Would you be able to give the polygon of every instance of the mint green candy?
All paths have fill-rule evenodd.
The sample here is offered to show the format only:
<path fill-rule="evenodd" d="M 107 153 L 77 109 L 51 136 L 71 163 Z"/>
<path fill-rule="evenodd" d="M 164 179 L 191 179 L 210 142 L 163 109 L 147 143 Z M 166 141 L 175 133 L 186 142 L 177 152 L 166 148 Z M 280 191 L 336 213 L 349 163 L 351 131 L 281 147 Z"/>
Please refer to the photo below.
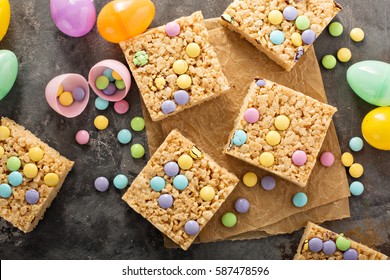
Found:
<path fill-rule="evenodd" d="M 226 212 L 223 216 L 222 219 L 222 223 L 225 227 L 229 227 L 230 228 L 236 225 L 237 221 L 237 219 L 236 215 L 230 212 Z"/>
<path fill-rule="evenodd" d="M 132 157 L 137 159 L 143 157 L 145 153 L 145 151 L 144 147 L 140 144 L 135 144 L 131 146 L 131 153 Z"/>
<path fill-rule="evenodd" d="M 96 79 L 95 84 L 96 88 L 100 89 L 98 90 L 103 90 L 107 88 L 109 84 L 109 79 L 105 76 L 100 76 Z"/>
<path fill-rule="evenodd" d="M 351 245 L 351 241 L 347 239 L 342 236 L 339 236 L 336 241 L 336 247 L 341 251 L 345 251 L 349 249 Z"/>
<path fill-rule="evenodd" d="M 299 192 L 295 194 L 293 198 L 293 203 L 297 208 L 303 207 L 307 204 L 308 200 L 308 199 L 306 194 L 302 192 Z"/>
<path fill-rule="evenodd" d="M 310 21 L 308 17 L 303 15 L 302 16 L 298 16 L 296 19 L 295 24 L 298 29 L 303 31 L 304 30 L 308 29 L 310 26 Z"/>
<path fill-rule="evenodd" d="M 18 71 L 18 61 L 16 55 L 12 52 L 8 50 L 0 50 L 0 100 L 1 100 L 9 93 L 15 82 L 17 77 Z"/>
<path fill-rule="evenodd" d="M 332 55 L 327 55 L 323 57 L 322 62 L 323 67 L 329 70 L 333 69 L 336 65 L 337 61 L 335 57 Z"/>
<path fill-rule="evenodd" d="M 8 159 L 6 164 L 8 169 L 11 171 L 15 171 L 19 170 L 19 169 L 21 166 L 21 162 L 19 158 L 14 156 Z"/>
<path fill-rule="evenodd" d="M 122 174 L 118 174 L 114 179 L 113 182 L 114 186 L 118 189 L 123 189 L 127 187 L 128 185 L 128 178 L 126 176 Z"/>
<path fill-rule="evenodd" d="M 134 117 L 131 121 L 131 125 L 130 123 L 131 128 L 135 131 L 142 131 L 145 127 L 145 122 L 143 118 L 141 117 Z"/>
<path fill-rule="evenodd" d="M 337 22 L 334 22 L 330 24 L 328 29 L 331 36 L 336 37 L 340 36 L 343 32 L 343 27 L 341 23 Z"/>
<path fill-rule="evenodd" d="M 125 89 L 126 86 L 123 80 L 116 80 L 115 83 L 116 88 L 120 90 Z"/>

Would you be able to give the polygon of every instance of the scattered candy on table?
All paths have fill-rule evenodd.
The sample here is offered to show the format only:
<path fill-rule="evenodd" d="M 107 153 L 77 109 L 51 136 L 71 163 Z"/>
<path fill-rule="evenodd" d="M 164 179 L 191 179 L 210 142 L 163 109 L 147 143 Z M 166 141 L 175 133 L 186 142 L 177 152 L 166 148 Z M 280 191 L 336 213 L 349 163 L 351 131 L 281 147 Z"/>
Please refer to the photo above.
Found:
<path fill-rule="evenodd" d="M 127 113 L 129 109 L 129 103 L 125 100 L 122 100 L 115 102 L 114 107 L 115 112 L 122 115 L 123 114 Z"/>
<path fill-rule="evenodd" d="M 347 48 L 341 48 L 337 53 L 337 57 L 340 62 L 344 62 L 344 63 L 349 61 L 352 57 L 352 55 L 351 51 Z"/>
<path fill-rule="evenodd" d="M 342 163 L 345 167 L 350 167 L 354 162 L 354 158 L 352 154 L 348 152 L 344 152 L 342 155 L 341 159 Z"/>
<path fill-rule="evenodd" d="M 333 153 L 329 152 L 323 152 L 320 157 L 320 161 L 323 166 L 328 167 L 332 166 L 335 160 Z"/>
<path fill-rule="evenodd" d="M 354 178 L 359 178 L 363 175 L 364 171 L 364 169 L 362 165 L 358 163 L 354 163 L 350 166 L 349 170 L 349 174 Z"/>
<path fill-rule="evenodd" d="M 297 208 L 303 207 L 307 204 L 308 200 L 308 199 L 306 194 L 302 192 L 299 192 L 295 194 L 293 198 L 293 203 Z"/>
<path fill-rule="evenodd" d="M 322 60 L 322 63 L 323 67 L 329 70 L 333 69 L 336 66 L 337 62 L 336 58 L 332 55 L 325 55 Z"/>
<path fill-rule="evenodd" d="M 125 175 L 121 174 L 117 174 L 119 175 L 116 175 L 113 181 L 115 188 L 119 189 L 123 189 L 127 187 L 128 185 L 128 179 Z"/>
<path fill-rule="evenodd" d="M 76 134 L 75 138 L 77 143 L 80 145 L 84 145 L 88 144 L 89 140 L 90 140 L 90 136 L 88 131 L 84 130 L 79 130 Z"/>
<path fill-rule="evenodd" d="M 103 130 L 107 128 L 109 124 L 109 122 L 108 118 L 102 115 L 97 116 L 94 120 L 94 126 L 99 130 Z"/>
<path fill-rule="evenodd" d="M 100 192 L 104 192 L 108 190 L 109 186 L 109 182 L 107 178 L 105 177 L 99 177 L 95 179 L 94 184 L 95 188 Z"/>
<path fill-rule="evenodd" d="M 249 201 L 247 199 L 243 198 L 240 198 L 236 200 L 235 204 L 235 208 L 237 212 L 242 213 L 247 213 L 249 211 L 250 205 Z"/>
<path fill-rule="evenodd" d="M 343 25 L 339 22 L 332 22 L 329 26 L 329 28 L 328 29 L 331 36 L 336 37 L 340 36 L 343 32 Z"/>
<path fill-rule="evenodd" d="M 130 125 L 133 130 L 138 132 L 143 130 L 145 127 L 145 122 L 143 118 L 141 117 L 134 117 L 131 121 Z"/>
<path fill-rule="evenodd" d="M 226 212 L 222 217 L 222 224 L 226 227 L 230 227 L 228 228 L 235 226 L 237 222 L 237 218 L 236 215 L 230 212 Z"/>
<path fill-rule="evenodd" d="M 276 181 L 274 177 L 270 176 L 264 176 L 261 181 L 261 184 L 262 188 L 269 191 L 274 189 L 276 185 Z"/>
<path fill-rule="evenodd" d="M 360 42 L 364 40 L 365 35 L 364 31 L 360 28 L 353 28 L 350 33 L 350 36 L 352 40 L 356 42 Z"/>
<path fill-rule="evenodd" d="M 135 144 L 131 146 L 131 149 L 130 147 L 132 157 L 137 159 L 143 157 L 145 153 L 145 151 L 144 147 L 140 144 Z"/>
<path fill-rule="evenodd" d="M 256 174 L 252 172 L 247 172 L 243 177 L 243 181 L 244 185 L 248 187 L 252 187 L 256 185 L 258 180 L 258 178 Z"/>
<path fill-rule="evenodd" d="M 95 100 L 95 105 L 96 109 L 100 110 L 104 110 L 108 108 L 109 104 L 109 101 L 102 99 L 104 98 L 98 97 Z"/>
<path fill-rule="evenodd" d="M 364 191 L 364 186 L 361 182 L 357 181 L 355 181 L 351 183 L 349 188 L 352 195 L 356 196 L 360 196 Z"/>
<path fill-rule="evenodd" d="M 357 152 L 362 150 L 364 144 L 362 139 L 359 137 L 355 137 L 351 138 L 349 142 L 349 146 L 351 150 Z"/>
<path fill-rule="evenodd" d="M 129 129 L 123 129 L 119 131 L 117 137 L 118 141 L 122 144 L 126 144 L 130 143 L 131 139 L 132 139 L 132 135 Z"/>

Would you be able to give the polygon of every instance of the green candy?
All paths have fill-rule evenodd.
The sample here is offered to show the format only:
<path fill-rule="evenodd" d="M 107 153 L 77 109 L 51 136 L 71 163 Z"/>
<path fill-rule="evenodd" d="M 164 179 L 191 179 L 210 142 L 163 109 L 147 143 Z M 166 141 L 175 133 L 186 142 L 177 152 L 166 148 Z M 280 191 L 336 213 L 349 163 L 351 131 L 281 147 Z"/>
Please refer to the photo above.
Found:
<path fill-rule="evenodd" d="M 328 29 L 331 36 L 337 37 L 341 35 L 343 32 L 343 27 L 341 23 L 337 22 L 334 22 L 330 24 Z"/>
<path fill-rule="evenodd" d="M 98 90 L 102 90 L 106 89 L 109 84 L 109 79 L 105 76 L 99 76 L 96 80 L 95 82 L 96 88 L 100 89 Z"/>
<path fill-rule="evenodd" d="M 148 62 L 148 54 L 144 51 L 137 51 L 134 56 L 132 62 L 133 60 L 134 65 L 138 66 L 138 67 L 146 65 Z"/>
<path fill-rule="evenodd" d="M 237 218 L 236 215 L 230 212 L 226 212 L 223 216 L 222 219 L 222 224 L 226 227 L 230 227 L 228 228 L 235 226 L 237 222 Z"/>
<path fill-rule="evenodd" d="M 141 117 L 134 117 L 131 121 L 131 125 L 130 123 L 131 128 L 135 131 L 142 131 L 145 127 L 145 122 L 143 118 Z"/>
<path fill-rule="evenodd" d="M 336 247 L 341 251 L 346 251 L 350 248 L 351 244 L 351 241 L 347 239 L 342 236 L 339 236 L 336 241 Z"/>
<path fill-rule="evenodd" d="M 322 62 L 323 67 L 329 70 L 333 69 L 336 65 L 337 61 L 335 57 L 332 55 L 327 55 L 323 57 Z"/>
<path fill-rule="evenodd" d="M 302 31 L 308 29 L 310 26 L 310 21 L 308 17 L 306 16 L 298 16 L 296 19 L 295 23 L 297 28 Z"/>
<path fill-rule="evenodd" d="M 116 80 L 115 83 L 116 88 L 120 90 L 125 89 L 125 84 L 123 80 Z"/>
<path fill-rule="evenodd" d="M 143 157 L 145 153 L 145 151 L 144 147 L 140 144 L 135 144 L 131 146 L 131 149 L 130 147 L 132 157 L 137 159 Z"/>
<path fill-rule="evenodd" d="M 14 156 L 8 159 L 6 164 L 8 169 L 11 171 L 15 171 L 19 170 L 19 169 L 21 166 L 21 162 L 19 158 Z"/>

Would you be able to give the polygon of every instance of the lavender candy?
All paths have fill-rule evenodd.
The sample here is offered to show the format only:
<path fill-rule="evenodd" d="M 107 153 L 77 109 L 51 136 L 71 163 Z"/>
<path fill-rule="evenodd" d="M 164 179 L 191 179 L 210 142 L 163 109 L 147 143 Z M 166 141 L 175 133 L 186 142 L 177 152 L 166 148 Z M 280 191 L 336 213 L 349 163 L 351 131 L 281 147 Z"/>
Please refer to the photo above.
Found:
<path fill-rule="evenodd" d="M 169 114 L 175 111 L 176 109 L 176 105 L 174 101 L 170 100 L 167 100 L 163 102 L 161 106 L 161 109 L 164 114 Z"/>
<path fill-rule="evenodd" d="M 177 163 L 172 161 L 167 163 L 166 163 L 164 167 L 164 171 L 166 174 L 167 175 L 172 177 L 177 175 L 179 172 L 179 167 Z"/>
<path fill-rule="evenodd" d="M 270 176 L 264 176 L 261 181 L 261 186 L 266 190 L 272 190 L 274 189 L 276 185 L 276 181 L 274 177 Z"/>
<path fill-rule="evenodd" d="M 320 252 L 322 250 L 323 246 L 323 241 L 321 239 L 317 238 L 313 238 L 311 239 L 310 239 L 308 243 L 310 251 L 314 252 L 317 253 L 315 252 Z"/>
<path fill-rule="evenodd" d="M 324 254 L 328 255 L 332 255 L 336 250 L 336 245 L 334 241 L 330 240 L 323 242 L 323 246 L 322 250 Z"/>
<path fill-rule="evenodd" d="M 315 41 L 316 37 L 316 33 L 312 30 L 308 30 L 310 29 L 306 30 L 302 33 L 302 40 L 305 44 L 309 45 L 313 43 Z"/>
<path fill-rule="evenodd" d="M 170 208 L 173 204 L 173 197 L 171 195 L 167 194 L 162 194 L 158 199 L 158 203 L 161 208 L 165 209 Z"/>
<path fill-rule="evenodd" d="M 83 88 L 81 87 L 77 87 L 73 89 L 72 94 L 73 97 L 75 101 L 82 101 L 85 97 L 85 92 Z"/>
<path fill-rule="evenodd" d="M 109 186 L 109 182 L 107 178 L 103 177 L 99 177 L 94 181 L 94 185 L 97 191 L 103 192 L 107 191 L 107 190 Z"/>
<path fill-rule="evenodd" d="M 236 202 L 235 205 L 235 209 L 240 213 L 245 213 L 249 211 L 250 205 L 249 201 L 247 199 L 243 198 L 239 198 Z"/>
<path fill-rule="evenodd" d="M 349 249 L 343 253 L 343 259 L 346 260 L 358 260 L 358 254 L 356 250 L 354 249 Z"/>
<path fill-rule="evenodd" d="M 114 83 L 109 83 L 109 86 L 108 84 L 107 88 L 104 89 L 103 92 L 105 95 L 113 95 L 116 91 L 117 89 Z"/>
<path fill-rule="evenodd" d="M 39 200 L 40 196 L 38 191 L 34 189 L 29 189 L 25 194 L 25 199 L 28 204 L 36 204 Z"/>
<path fill-rule="evenodd" d="M 175 102 L 179 105 L 184 105 L 188 103 L 190 98 L 188 92 L 184 90 L 178 90 L 180 91 L 176 91 L 173 96 L 174 96 Z"/>
<path fill-rule="evenodd" d="M 266 84 L 266 83 L 263 79 L 259 79 L 256 81 L 256 85 L 260 87 L 267 85 Z"/>
<path fill-rule="evenodd" d="M 284 16 L 286 20 L 292 21 L 296 19 L 298 16 L 298 11 L 295 7 L 291 6 L 287 6 L 283 11 L 283 16 Z"/>
<path fill-rule="evenodd" d="M 191 236 L 197 235 L 199 232 L 200 227 L 198 223 L 199 222 L 197 222 L 193 220 L 190 220 L 186 222 L 184 229 L 187 234 Z"/>

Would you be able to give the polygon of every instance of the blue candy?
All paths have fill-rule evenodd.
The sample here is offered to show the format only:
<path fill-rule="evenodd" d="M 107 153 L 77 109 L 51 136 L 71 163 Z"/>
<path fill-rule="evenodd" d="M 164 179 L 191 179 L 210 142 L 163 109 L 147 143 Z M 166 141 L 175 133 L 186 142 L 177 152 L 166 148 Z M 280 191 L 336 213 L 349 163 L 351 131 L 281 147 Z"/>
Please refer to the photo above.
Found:
<path fill-rule="evenodd" d="M 151 187 L 154 191 L 159 192 L 164 188 L 166 184 L 165 180 L 161 177 L 160 176 L 156 176 L 151 179 L 150 184 Z"/>
<path fill-rule="evenodd" d="M 119 174 L 114 178 L 113 182 L 114 186 L 118 189 L 124 189 L 127 185 L 128 187 L 128 179 L 125 175 L 121 174 Z"/>
<path fill-rule="evenodd" d="M 273 44 L 278 45 L 282 44 L 284 42 L 285 38 L 284 33 L 282 31 L 278 30 L 275 30 L 271 32 L 270 36 L 270 40 Z"/>
<path fill-rule="evenodd" d="M 129 144 L 132 139 L 132 135 L 130 131 L 131 130 L 125 129 L 121 129 L 123 130 L 120 130 L 117 136 L 118 141 L 122 144 Z"/>
<path fill-rule="evenodd" d="M 12 171 L 8 176 L 8 180 L 9 184 L 15 187 L 21 185 L 23 181 L 23 177 L 21 173 L 17 171 Z"/>
<path fill-rule="evenodd" d="M 95 107 L 99 110 L 103 110 L 107 109 L 108 105 L 109 107 L 109 102 L 100 97 L 97 97 L 95 100 Z"/>
<path fill-rule="evenodd" d="M 305 193 L 301 192 L 299 192 L 295 194 L 293 198 L 293 203 L 295 206 L 300 208 L 301 207 L 305 206 L 307 203 L 308 199 Z"/>
<path fill-rule="evenodd" d="M 358 152 L 358 151 L 362 150 L 364 144 L 362 139 L 359 137 L 353 137 L 349 142 L 349 146 L 352 151 Z"/>
<path fill-rule="evenodd" d="M 237 146 L 241 146 L 246 143 L 247 139 L 247 135 L 246 135 L 245 131 L 241 130 L 236 130 L 233 137 L 232 142 L 233 144 Z"/>
<path fill-rule="evenodd" d="M 174 187 L 179 190 L 184 190 L 188 185 L 188 179 L 183 175 L 178 175 L 174 177 L 173 183 Z"/>
<path fill-rule="evenodd" d="M 359 181 L 355 181 L 350 184 L 350 190 L 351 194 L 355 196 L 359 196 L 363 193 L 364 189 L 364 185 L 360 182 Z"/>

